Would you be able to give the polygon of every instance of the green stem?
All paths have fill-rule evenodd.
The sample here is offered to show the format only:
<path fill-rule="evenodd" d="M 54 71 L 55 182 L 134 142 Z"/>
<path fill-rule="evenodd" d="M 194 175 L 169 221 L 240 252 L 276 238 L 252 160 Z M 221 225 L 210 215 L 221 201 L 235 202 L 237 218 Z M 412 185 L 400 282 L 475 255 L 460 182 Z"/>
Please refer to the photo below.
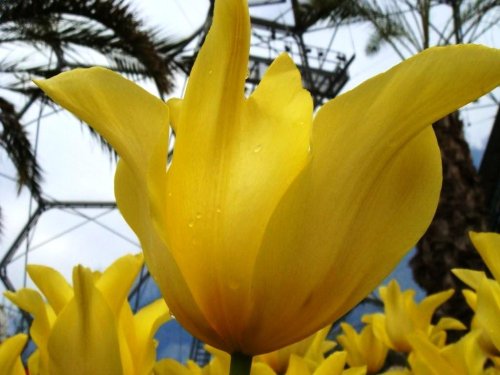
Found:
<path fill-rule="evenodd" d="M 232 354 L 231 353 L 230 371 L 230 375 L 249 375 L 251 370 L 252 357 L 242 353 L 237 352 Z"/>

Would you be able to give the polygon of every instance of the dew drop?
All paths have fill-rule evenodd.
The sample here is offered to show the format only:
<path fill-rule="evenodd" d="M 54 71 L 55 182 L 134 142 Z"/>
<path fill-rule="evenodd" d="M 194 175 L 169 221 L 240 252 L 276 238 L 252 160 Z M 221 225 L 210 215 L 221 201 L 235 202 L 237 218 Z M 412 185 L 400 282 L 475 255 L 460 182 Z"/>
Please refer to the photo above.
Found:
<path fill-rule="evenodd" d="M 168 192 L 167 195 L 168 197 L 172 197 L 172 193 L 170 192 Z"/>
<path fill-rule="evenodd" d="M 189 227 L 192 228 L 194 227 L 194 221 L 190 221 L 188 224 Z"/>
<path fill-rule="evenodd" d="M 222 211 L 220 207 L 217 207 L 216 212 L 218 214 L 220 214 Z"/>
<path fill-rule="evenodd" d="M 254 153 L 259 153 L 262 149 L 262 145 L 260 144 L 258 145 L 253 149 Z"/>
<path fill-rule="evenodd" d="M 195 217 L 197 218 L 195 219 L 199 219 L 198 220 L 202 218 L 202 214 L 198 212 Z"/>
<path fill-rule="evenodd" d="M 208 75 L 212 75 L 213 74 L 213 70 L 209 70 L 208 73 Z"/>
<path fill-rule="evenodd" d="M 239 289 L 240 285 L 236 280 L 229 280 L 228 285 L 231 290 L 235 290 Z"/>

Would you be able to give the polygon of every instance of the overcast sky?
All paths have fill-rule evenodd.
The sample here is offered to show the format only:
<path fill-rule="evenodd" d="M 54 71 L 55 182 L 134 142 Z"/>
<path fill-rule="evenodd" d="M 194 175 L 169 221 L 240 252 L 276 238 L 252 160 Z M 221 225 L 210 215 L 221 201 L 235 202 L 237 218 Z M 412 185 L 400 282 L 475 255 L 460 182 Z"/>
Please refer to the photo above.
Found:
<path fill-rule="evenodd" d="M 121 254 L 139 251 L 136 240 L 116 210 L 109 212 L 105 210 L 82 210 L 78 212 L 51 210 L 42 215 L 30 241 L 29 262 L 49 265 L 57 269 L 70 279 L 72 265 L 79 263 L 101 270 Z M 113 201 L 113 177 L 115 164 L 83 127 L 67 112 L 63 111 L 42 120 L 37 145 L 37 156 L 44 171 L 44 195 L 57 200 L 78 200 Z M 147 0 L 136 2 L 136 7 L 148 25 L 156 25 L 164 30 L 165 35 L 183 36 L 189 34 L 203 22 L 208 5 L 207 0 Z M 396 55 L 386 48 L 377 56 L 366 58 L 364 50 L 369 29 L 365 26 L 353 26 L 340 29 L 334 41 L 334 49 L 349 55 L 356 54 L 356 58 L 350 69 L 351 79 L 346 88 L 351 88 L 368 78 L 390 67 L 399 61 Z M 18 196 L 14 182 L 0 175 L 0 204 L 3 210 L 3 234 L 0 240 L 0 255 L 5 253 L 27 220 L 29 211 L 29 196 L 25 190 Z M 475 124 L 465 129 L 472 148 L 483 148 L 492 125 L 495 107 L 488 110 L 471 110 L 464 112 L 465 122 Z M 8 267 L 8 275 L 17 288 L 23 285 L 24 257 L 20 257 Z M 14 170 L 4 153 L 0 153 L 0 167 L 3 175 L 15 176 Z M 309 36 L 309 41 L 320 46 L 329 41 L 328 33 Z M 252 8 L 253 13 L 263 17 L 270 8 Z M 39 109 L 35 108 L 25 117 L 25 121 L 37 118 Z M 37 124 L 33 123 L 28 128 L 35 144 Z M 499 47 L 493 33 L 484 42 L 490 45 Z M 98 221 L 87 221 L 82 215 L 93 217 L 100 215 Z M 184 78 L 180 77 L 177 95 L 180 95 Z M 491 100 L 483 99 L 475 106 L 491 103 Z M 278 14 L 282 9 L 274 7 L 273 14 Z M 24 243 L 18 254 L 27 247 Z"/>

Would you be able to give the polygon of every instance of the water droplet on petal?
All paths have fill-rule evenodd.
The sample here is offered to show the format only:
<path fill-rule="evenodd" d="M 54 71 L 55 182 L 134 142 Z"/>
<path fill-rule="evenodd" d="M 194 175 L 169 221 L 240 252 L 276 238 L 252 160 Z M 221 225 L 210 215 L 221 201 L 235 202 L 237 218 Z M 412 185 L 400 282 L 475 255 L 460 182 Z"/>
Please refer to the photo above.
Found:
<path fill-rule="evenodd" d="M 238 281 L 234 280 L 229 280 L 228 283 L 229 288 L 232 290 L 236 290 L 240 288 L 240 283 Z"/>
<path fill-rule="evenodd" d="M 216 212 L 216 213 L 220 214 L 222 211 L 220 207 L 217 207 Z"/>
<path fill-rule="evenodd" d="M 190 221 L 188 224 L 189 227 L 192 228 L 194 227 L 194 221 Z"/>
<path fill-rule="evenodd" d="M 198 220 L 202 218 L 202 214 L 198 212 L 196 215 L 196 219 L 198 219 Z"/>
<path fill-rule="evenodd" d="M 213 74 L 213 70 L 209 70 L 208 73 L 208 75 L 212 75 Z"/>
<path fill-rule="evenodd" d="M 256 146 L 253 151 L 255 152 L 253 153 L 259 153 L 262 149 L 262 145 L 260 144 Z"/>

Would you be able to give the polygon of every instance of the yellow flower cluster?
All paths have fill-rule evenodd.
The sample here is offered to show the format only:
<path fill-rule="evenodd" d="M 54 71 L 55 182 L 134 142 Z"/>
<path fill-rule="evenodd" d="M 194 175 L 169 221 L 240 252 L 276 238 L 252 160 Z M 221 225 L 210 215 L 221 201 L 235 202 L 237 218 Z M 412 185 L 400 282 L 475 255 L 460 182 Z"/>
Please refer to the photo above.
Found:
<path fill-rule="evenodd" d="M 342 333 L 336 337 L 336 342 L 326 339 L 331 327 L 327 326 L 308 338 L 278 350 L 254 357 L 250 375 L 357 375 L 382 373 L 389 375 L 407 374 L 424 375 L 428 374 L 487 375 L 500 374 L 500 233 L 471 233 L 471 238 L 493 275 L 494 280 L 477 271 L 457 269 L 453 272 L 473 289 L 463 291 L 468 303 L 475 313 L 471 328 L 457 343 L 446 344 L 446 332 L 451 329 L 467 330 L 462 323 L 446 316 L 433 325 L 432 317 L 437 308 L 451 296 L 453 291 L 449 290 L 428 296 L 419 303 L 415 303 L 413 290 L 401 291 L 397 282 L 393 281 L 379 290 L 384 306 L 383 312 L 363 316 L 364 328 L 358 333 L 349 323 L 341 323 Z M 169 319 L 169 310 L 161 299 L 133 314 L 126 300 L 127 292 L 143 261 L 139 256 L 125 256 L 117 261 L 101 274 L 79 266 L 73 270 L 73 288 L 55 271 L 47 267 L 29 266 L 28 272 L 46 298 L 46 303 L 35 290 L 23 289 L 15 293 L 6 292 L 7 297 L 34 317 L 30 332 L 37 349 L 28 360 L 29 374 L 56 374 L 225 375 L 229 373 L 231 355 L 218 349 L 206 346 L 213 357 L 208 365 L 201 367 L 190 360 L 184 365 L 172 359 L 156 361 L 154 335 L 159 326 Z M 0 369 L 2 374 L 25 374 L 19 357 L 27 340 L 27 335 L 20 334 L 6 340 L 0 347 Z M 395 357 L 399 367 L 392 366 Z"/>
<path fill-rule="evenodd" d="M 468 303 L 475 313 L 470 330 L 457 342 L 446 346 L 446 331 L 451 329 L 460 330 L 468 329 L 461 322 L 449 317 L 443 317 L 434 326 L 430 321 L 436 309 L 452 295 L 452 290 L 430 295 L 418 304 L 414 300 L 414 291 L 410 290 L 402 292 L 396 281 L 391 281 L 388 286 L 380 288 L 380 294 L 384 304 L 384 312 L 364 316 L 362 320 L 367 324 L 359 334 L 348 324 L 342 323 L 343 334 L 336 338 L 348 354 L 347 361 L 350 366 L 366 366 L 368 374 L 376 374 L 384 367 L 388 351 L 397 352 L 408 366 L 395 370 L 389 370 L 384 374 L 455 374 L 459 375 L 492 374 L 500 374 L 500 282 L 500 234 L 492 233 L 470 233 L 471 240 L 496 279 L 490 279 L 482 272 L 458 269 L 452 271 L 474 290 L 463 290 Z"/>
<path fill-rule="evenodd" d="M 362 375 L 366 373 L 365 366 L 354 367 L 345 369 L 348 354 L 345 350 L 332 352 L 336 345 L 334 341 L 326 339 L 331 326 L 327 326 L 313 335 L 301 341 L 273 352 L 254 357 L 251 369 L 251 375 L 274 375 L 278 374 L 297 375 Z M 209 364 L 202 368 L 190 361 L 184 366 L 173 360 L 167 359 L 160 361 L 155 368 L 155 375 L 224 375 L 229 373 L 230 365 L 230 355 L 212 347 L 206 347 L 212 355 L 212 359 Z"/>

